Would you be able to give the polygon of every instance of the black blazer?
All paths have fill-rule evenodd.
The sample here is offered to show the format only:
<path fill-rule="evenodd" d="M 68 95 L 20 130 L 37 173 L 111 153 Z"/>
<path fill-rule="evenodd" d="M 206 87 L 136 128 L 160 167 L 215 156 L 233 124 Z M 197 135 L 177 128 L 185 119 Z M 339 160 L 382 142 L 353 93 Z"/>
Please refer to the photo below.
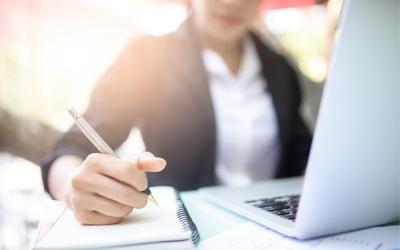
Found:
<path fill-rule="evenodd" d="M 216 158 L 216 130 L 214 114 L 207 77 L 201 57 L 201 51 L 190 18 L 175 32 L 159 37 L 143 37 L 132 42 L 123 52 L 103 76 L 94 89 L 88 109 L 84 116 L 114 149 L 118 147 L 127 137 L 132 126 L 140 127 L 147 150 L 167 160 L 167 167 L 162 173 L 148 174 L 150 185 L 170 185 L 182 190 L 217 184 L 214 171 Z M 299 113 L 301 98 L 300 89 L 296 73 L 284 58 L 266 46 L 258 36 L 251 32 L 251 36 L 261 60 L 263 77 L 268 81 L 264 91 L 270 91 L 278 118 L 281 154 L 276 177 L 285 177 L 301 175 L 304 171 L 310 149 L 311 137 Z M 96 151 L 75 125 L 63 136 L 45 158 L 42 165 L 44 186 L 48 190 L 47 179 L 49 168 L 54 160 L 62 155 L 71 154 L 84 158 L 89 154 Z"/>

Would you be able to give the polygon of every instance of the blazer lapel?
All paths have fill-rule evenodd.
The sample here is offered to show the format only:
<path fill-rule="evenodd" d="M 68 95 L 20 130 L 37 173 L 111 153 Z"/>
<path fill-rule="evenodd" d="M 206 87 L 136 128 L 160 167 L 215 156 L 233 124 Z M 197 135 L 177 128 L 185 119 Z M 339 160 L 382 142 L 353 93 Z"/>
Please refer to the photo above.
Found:
<path fill-rule="evenodd" d="M 288 103 L 289 103 L 287 92 L 286 88 L 288 79 L 284 74 L 281 69 L 282 65 L 278 65 L 281 60 L 277 59 L 277 55 L 275 54 L 265 46 L 262 40 L 253 33 L 251 33 L 252 38 L 255 44 L 257 51 L 259 55 L 262 66 L 262 71 L 263 77 L 267 80 L 267 84 L 266 89 L 270 92 L 276 112 L 278 121 L 279 130 L 279 134 L 281 145 L 282 153 L 281 155 L 280 166 L 278 166 L 278 171 L 277 175 L 281 175 L 280 171 L 281 172 L 285 170 L 281 166 L 284 165 L 285 157 L 285 152 L 287 148 L 289 125 L 290 125 L 289 116 L 290 111 Z"/>

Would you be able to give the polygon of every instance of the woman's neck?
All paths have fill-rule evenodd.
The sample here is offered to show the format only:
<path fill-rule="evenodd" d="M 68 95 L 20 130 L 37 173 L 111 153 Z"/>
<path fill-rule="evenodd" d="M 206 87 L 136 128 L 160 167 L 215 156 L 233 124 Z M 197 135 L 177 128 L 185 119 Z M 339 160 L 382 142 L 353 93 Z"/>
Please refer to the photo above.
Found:
<path fill-rule="evenodd" d="M 225 63 L 228 67 L 232 74 L 237 75 L 239 71 L 240 67 L 241 60 L 244 50 L 243 39 L 239 39 L 235 41 L 222 41 L 215 39 L 203 34 L 204 35 L 200 35 L 200 41 L 203 48 L 207 48 L 212 50 L 216 52 L 221 56 Z"/>

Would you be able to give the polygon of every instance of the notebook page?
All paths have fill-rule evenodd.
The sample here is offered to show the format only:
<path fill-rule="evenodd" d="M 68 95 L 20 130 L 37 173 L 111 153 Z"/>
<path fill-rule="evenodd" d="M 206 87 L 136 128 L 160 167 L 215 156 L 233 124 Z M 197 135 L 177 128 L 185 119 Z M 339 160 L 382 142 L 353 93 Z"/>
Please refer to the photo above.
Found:
<path fill-rule="evenodd" d="M 53 227 L 42 239 L 34 249 L 73 249 L 88 248 L 105 247 L 137 244 L 142 243 L 186 240 L 190 239 L 190 232 L 183 231 L 179 222 L 176 216 L 176 194 L 174 189 L 170 187 L 154 187 L 150 189 L 159 203 L 160 207 L 158 207 L 149 202 L 144 209 L 136 209 L 119 224 L 94 226 L 82 225 L 76 221 L 72 211 L 68 209 L 64 213 Z"/>
<path fill-rule="evenodd" d="M 376 227 L 348 233 L 305 241 L 301 241 L 291 238 L 286 237 L 255 223 L 248 222 L 240 225 L 230 230 L 217 235 L 206 240 L 200 243 L 199 249 L 204 250 L 219 249 L 242 250 L 302 250 L 338 250 L 342 249 L 351 250 L 365 249 L 369 250 L 382 249 L 399 249 L 400 245 L 399 240 L 400 226 Z"/>

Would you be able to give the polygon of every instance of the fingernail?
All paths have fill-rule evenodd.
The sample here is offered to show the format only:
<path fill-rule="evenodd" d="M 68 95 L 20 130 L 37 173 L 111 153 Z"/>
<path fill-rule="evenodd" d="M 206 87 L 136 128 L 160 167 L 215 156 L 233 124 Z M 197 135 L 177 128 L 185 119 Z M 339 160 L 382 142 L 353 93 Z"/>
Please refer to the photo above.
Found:
<path fill-rule="evenodd" d="M 139 160 L 144 160 L 145 161 L 149 160 L 153 160 L 157 159 L 155 156 L 151 155 L 143 155 L 139 157 Z"/>
<path fill-rule="evenodd" d="M 158 157 L 156 157 L 157 160 L 163 163 L 164 166 L 168 165 L 167 164 L 166 160 L 162 158 Z"/>

